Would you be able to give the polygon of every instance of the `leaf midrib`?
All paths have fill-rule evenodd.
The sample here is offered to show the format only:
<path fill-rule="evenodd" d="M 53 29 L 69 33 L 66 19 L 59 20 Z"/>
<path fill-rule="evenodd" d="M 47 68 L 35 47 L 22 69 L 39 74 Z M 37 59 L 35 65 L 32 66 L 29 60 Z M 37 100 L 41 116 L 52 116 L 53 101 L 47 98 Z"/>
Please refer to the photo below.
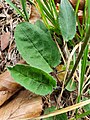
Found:
<path fill-rule="evenodd" d="M 25 77 L 30 79 L 29 77 L 24 74 L 23 74 L 19 71 L 15 70 L 16 72 L 17 73 L 18 73 Z M 42 84 L 47 85 L 47 82 L 46 84 L 41 81 L 40 82 L 39 81 L 35 81 L 36 80 L 32 79 L 30 80 L 32 80 L 38 83 L 39 83 L 41 82 Z M 49 82 L 48 81 L 49 86 L 51 86 Z"/>
<path fill-rule="evenodd" d="M 52 69 L 48 62 L 45 58 L 36 47 L 34 43 L 33 43 L 31 39 L 30 40 L 32 44 L 35 49 L 40 55 L 48 65 L 51 69 Z M 23 30 L 22 28 L 23 35 L 24 34 L 27 38 L 28 40 L 28 37 Z M 42 30 L 39 28 L 42 32 L 44 30 Z M 36 27 L 37 27 L 37 26 L 36 25 Z M 45 34 L 46 34 L 46 33 L 45 32 Z"/>

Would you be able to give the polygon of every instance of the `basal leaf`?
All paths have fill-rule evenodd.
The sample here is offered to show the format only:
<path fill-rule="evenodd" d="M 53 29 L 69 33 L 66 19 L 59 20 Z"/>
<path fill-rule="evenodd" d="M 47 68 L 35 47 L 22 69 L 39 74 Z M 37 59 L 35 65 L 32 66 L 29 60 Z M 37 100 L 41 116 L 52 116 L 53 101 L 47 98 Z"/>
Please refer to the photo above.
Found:
<path fill-rule="evenodd" d="M 75 13 L 69 1 L 67 0 L 61 0 L 60 6 L 59 19 L 59 23 L 62 35 L 65 41 L 66 40 L 67 41 L 72 39 L 74 36 L 76 32 L 76 18 Z"/>
<path fill-rule="evenodd" d="M 47 72 L 48 73 L 50 73 L 52 71 L 52 67 L 56 67 L 60 62 L 60 56 L 59 51 L 55 43 L 52 39 L 51 34 L 50 36 L 50 32 L 48 32 L 44 31 L 45 28 L 41 29 L 43 28 L 38 27 L 38 25 L 34 25 L 27 22 L 24 22 L 17 25 L 15 32 L 15 38 L 17 47 L 20 53 L 26 62 L 32 66 L 43 70 Z M 43 27 L 45 27 L 44 25 Z"/>
<path fill-rule="evenodd" d="M 23 86 L 27 89 L 36 94 L 42 95 L 46 95 L 52 92 L 54 87 L 56 87 L 56 82 L 54 78 L 47 73 L 46 73 L 43 71 L 39 69 L 25 65 L 21 65 L 19 64 L 13 67 L 8 67 L 9 72 L 10 70 L 11 75 L 15 80 L 17 82 Z"/>

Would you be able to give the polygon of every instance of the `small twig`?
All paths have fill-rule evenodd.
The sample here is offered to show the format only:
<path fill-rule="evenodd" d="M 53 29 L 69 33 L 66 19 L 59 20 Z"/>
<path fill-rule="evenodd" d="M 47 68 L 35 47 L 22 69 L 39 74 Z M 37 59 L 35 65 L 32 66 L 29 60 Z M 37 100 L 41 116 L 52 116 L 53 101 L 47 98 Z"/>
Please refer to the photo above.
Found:
<path fill-rule="evenodd" d="M 84 84 L 83 88 L 83 92 L 85 90 L 90 83 L 89 81 L 87 84 Z M 86 80 L 87 82 L 90 78 L 90 75 L 89 75 Z"/>
<path fill-rule="evenodd" d="M 59 45 L 55 38 L 54 39 L 56 44 L 58 48 L 63 60 L 65 65 L 66 65 L 66 61 L 63 54 Z"/>
<path fill-rule="evenodd" d="M 66 72 L 64 78 L 63 82 L 62 89 L 57 101 L 58 105 L 60 106 L 61 97 L 63 93 L 64 88 L 65 86 L 64 87 L 65 83 L 65 82 L 68 72 L 71 60 L 72 60 L 72 57 L 74 53 L 81 43 L 80 43 L 76 45 L 73 49 L 71 53 L 67 62 Z"/>

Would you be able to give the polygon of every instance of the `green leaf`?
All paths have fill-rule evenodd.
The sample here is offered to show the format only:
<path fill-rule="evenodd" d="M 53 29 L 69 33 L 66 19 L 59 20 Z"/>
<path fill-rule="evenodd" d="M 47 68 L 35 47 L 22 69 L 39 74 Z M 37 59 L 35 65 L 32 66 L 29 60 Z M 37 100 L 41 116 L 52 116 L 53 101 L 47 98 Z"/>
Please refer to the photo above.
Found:
<path fill-rule="evenodd" d="M 27 22 L 24 22 L 17 25 L 15 32 L 15 38 L 17 47 L 20 53 L 26 62 L 32 66 L 43 70 L 47 72 L 48 73 L 52 72 L 52 68 L 57 66 L 60 62 L 60 54 L 58 49 L 55 43 L 51 37 L 49 30 L 48 32 L 44 31 L 45 28 L 41 28 L 36 25 L 31 24 Z"/>
<path fill-rule="evenodd" d="M 45 25 L 41 20 L 37 20 L 35 24 L 36 25 L 46 33 L 49 34 L 49 31 Z"/>
<path fill-rule="evenodd" d="M 71 80 L 70 80 L 67 85 L 66 88 L 68 91 L 74 91 L 76 88 L 76 82 Z"/>
<path fill-rule="evenodd" d="M 37 20 L 35 24 L 36 25 L 46 33 L 50 36 L 51 36 L 50 30 L 48 30 L 44 23 L 40 20 Z"/>
<path fill-rule="evenodd" d="M 83 86 L 84 82 L 86 69 L 87 67 L 88 56 L 88 52 L 89 48 L 88 50 L 88 45 L 87 45 L 84 51 L 82 52 L 84 52 L 83 57 L 81 64 L 81 74 L 80 78 L 81 76 L 80 83 L 80 95 L 83 89 Z"/>
<path fill-rule="evenodd" d="M 75 35 L 76 31 L 76 18 L 75 13 L 69 1 L 67 0 L 61 0 L 60 9 L 59 16 L 58 20 L 59 18 L 59 23 L 62 35 L 65 41 L 71 40 Z"/>
<path fill-rule="evenodd" d="M 62 113 L 64 114 L 57 115 L 52 117 L 42 119 L 45 120 L 68 120 L 67 117 L 66 113 Z M 44 114 L 48 114 L 55 111 L 57 109 L 53 106 L 49 108 L 47 108 L 45 109 Z"/>
<path fill-rule="evenodd" d="M 83 108 L 85 111 L 86 112 L 90 110 L 90 104 L 86 104 L 88 105 L 83 106 Z M 83 102 L 84 101 L 90 99 L 90 96 L 89 98 L 85 97 L 82 97 Z M 89 89 L 89 91 L 90 91 L 90 90 Z"/>
<path fill-rule="evenodd" d="M 44 3 L 40 1 L 42 0 L 36 0 L 38 4 L 41 14 L 41 16 L 46 18 L 54 25 L 55 24 L 54 21 L 54 17 L 53 16 L 46 6 L 47 5 L 42 4 Z M 50 2 L 49 3 L 50 5 Z"/>
<path fill-rule="evenodd" d="M 52 93 L 54 87 L 56 87 L 56 82 L 54 78 L 48 74 L 41 70 L 33 67 L 31 67 L 27 65 L 21 65 L 19 64 L 13 67 L 8 67 L 9 72 L 10 70 L 11 75 L 15 80 L 17 82 L 21 85 L 25 87 L 27 89 L 36 94 L 42 95 L 46 95 Z"/>

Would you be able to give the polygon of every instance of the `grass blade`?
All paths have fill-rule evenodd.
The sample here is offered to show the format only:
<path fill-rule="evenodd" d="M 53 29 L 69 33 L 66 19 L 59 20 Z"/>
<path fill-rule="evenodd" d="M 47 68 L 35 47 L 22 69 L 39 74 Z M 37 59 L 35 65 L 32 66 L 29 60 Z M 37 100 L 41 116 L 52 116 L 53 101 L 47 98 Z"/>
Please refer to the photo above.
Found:
<path fill-rule="evenodd" d="M 39 7 L 44 11 L 44 15 L 45 14 L 48 16 L 49 20 L 53 21 L 53 17 L 49 11 L 48 11 L 40 0 L 37 0 Z"/>
<path fill-rule="evenodd" d="M 81 71 L 82 69 L 81 74 L 80 87 L 80 94 L 81 94 L 84 81 L 84 77 L 86 70 L 86 64 L 87 66 L 86 62 L 87 64 L 88 51 L 88 46 L 87 44 L 85 51 L 84 52 L 84 56 L 83 56 L 81 69 Z"/>
<path fill-rule="evenodd" d="M 88 12 L 88 19 L 87 17 L 88 21 L 87 19 L 88 22 L 87 22 L 89 26 L 90 22 L 90 0 L 87 0 Z"/>
<path fill-rule="evenodd" d="M 16 12 L 26 20 L 26 19 L 24 15 L 18 8 L 18 7 L 15 6 L 10 0 L 6 0 L 6 1 Z"/>
<path fill-rule="evenodd" d="M 49 4 L 48 4 L 46 0 L 43 0 L 44 3 L 50 12 L 51 13 L 53 13 L 51 9 Z"/>
<path fill-rule="evenodd" d="M 26 0 L 20 0 L 22 5 L 22 8 L 26 18 L 26 21 L 29 21 L 29 16 L 26 10 Z"/>
<path fill-rule="evenodd" d="M 28 0 L 30 3 L 31 4 L 35 6 L 35 4 L 33 0 Z"/>
<path fill-rule="evenodd" d="M 78 13 L 79 3 L 80 5 L 80 0 L 78 0 L 76 5 L 76 9 L 75 12 Z"/>
<path fill-rule="evenodd" d="M 52 4 L 56 17 L 58 17 L 58 15 L 55 4 L 54 0 L 52 0 Z"/>

